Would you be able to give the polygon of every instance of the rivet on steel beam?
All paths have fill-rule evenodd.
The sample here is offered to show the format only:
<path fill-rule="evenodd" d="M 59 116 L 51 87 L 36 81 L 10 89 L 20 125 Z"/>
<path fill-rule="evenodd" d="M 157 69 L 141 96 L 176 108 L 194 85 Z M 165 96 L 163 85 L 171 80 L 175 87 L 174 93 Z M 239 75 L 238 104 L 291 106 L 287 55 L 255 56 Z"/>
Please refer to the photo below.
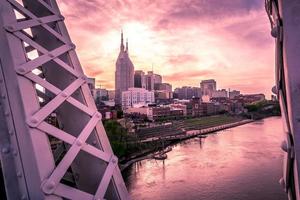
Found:
<path fill-rule="evenodd" d="M 22 74 L 26 72 L 27 71 L 23 68 L 21 67 L 17 69 L 17 72 Z"/>
<path fill-rule="evenodd" d="M 286 140 L 282 141 L 281 145 L 281 149 L 286 152 L 288 152 L 288 146 L 286 141 L 284 141 Z"/>
<path fill-rule="evenodd" d="M 87 80 L 87 77 L 84 75 L 83 76 L 82 74 L 81 79 L 85 81 Z"/>
<path fill-rule="evenodd" d="M 78 139 L 76 142 L 77 147 L 78 146 L 82 146 L 83 142 L 82 141 Z"/>
<path fill-rule="evenodd" d="M 21 178 L 22 177 L 22 173 L 21 172 L 17 172 L 17 177 Z"/>
<path fill-rule="evenodd" d="M 10 32 L 13 32 L 14 30 L 14 26 L 10 25 L 6 26 L 5 25 L 5 29 Z"/>
<path fill-rule="evenodd" d="M 69 46 L 71 49 L 75 49 L 76 47 L 76 45 L 72 43 L 70 43 Z"/>
<path fill-rule="evenodd" d="M 46 186 L 48 189 L 52 189 L 56 186 L 55 185 L 54 181 L 51 181 L 47 183 Z"/>
<path fill-rule="evenodd" d="M 271 31 L 271 35 L 275 38 L 279 37 L 278 36 L 278 26 L 274 26 Z"/>
<path fill-rule="evenodd" d="M 62 97 L 66 98 L 68 95 L 64 92 L 62 92 L 61 95 Z"/>
<path fill-rule="evenodd" d="M 9 132 L 9 135 L 13 135 L 14 133 L 13 129 L 12 131 L 11 129 Z"/>
<path fill-rule="evenodd" d="M 53 54 L 49 53 L 48 55 L 50 58 L 54 58 L 55 56 Z"/>
<path fill-rule="evenodd" d="M 64 16 L 60 14 L 60 15 L 57 16 L 59 17 L 61 21 L 65 20 L 65 17 Z"/>
<path fill-rule="evenodd" d="M 47 181 L 42 187 L 44 192 L 47 194 L 52 194 L 54 191 L 56 185 L 54 181 Z"/>
<path fill-rule="evenodd" d="M 27 124 L 31 127 L 36 127 L 37 126 L 39 121 L 35 118 L 33 117 L 31 117 L 28 121 L 27 119 Z"/>
<path fill-rule="evenodd" d="M 21 200 L 27 200 L 27 196 L 24 194 L 23 196 L 22 194 Z"/>
<path fill-rule="evenodd" d="M 1 148 L 3 149 L 1 150 L 3 154 L 5 154 L 9 153 L 9 148 L 7 147 L 3 147 L 5 148 Z"/>
<path fill-rule="evenodd" d="M 117 162 L 117 158 L 114 156 L 111 161 L 112 161 L 113 164 L 116 164 Z"/>
<path fill-rule="evenodd" d="M 6 111 L 5 114 L 6 118 L 7 117 L 10 115 L 9 111 Z"/>
<path fill-rule="evenodd" d="M 96 115 L 97 118 L 101 118 L 102 117 L 101 113 L 97 112 Z"/>
<path fill-rule="evenodd" d="M 5 96 L 7 95 L 3 94 L 0 96 L 4 99 L 7 97 Z"/>
<path fill-rule="evenodd" d="M 272 89 L 272 93 L 278 95 L 278 90 L 277 86 L 273 86 Z"/>
<path fill-rule="evenodd" d="M 38 123 L 38 120 L 36 118 L 32 117 L 30 120 L 30 122 L 34 124 Z"/>
<path fill-rule="evenodd" d="M 284 178 L 280 178 L 279 183 L 285 190 L 286 188 L 286 184 Z"/>
<path fill-rule="evenodd" d="M 96 145 L 97 143 L 96 139 L 95 141 L 94 139 L 92 142 L 93 145 Z"/>

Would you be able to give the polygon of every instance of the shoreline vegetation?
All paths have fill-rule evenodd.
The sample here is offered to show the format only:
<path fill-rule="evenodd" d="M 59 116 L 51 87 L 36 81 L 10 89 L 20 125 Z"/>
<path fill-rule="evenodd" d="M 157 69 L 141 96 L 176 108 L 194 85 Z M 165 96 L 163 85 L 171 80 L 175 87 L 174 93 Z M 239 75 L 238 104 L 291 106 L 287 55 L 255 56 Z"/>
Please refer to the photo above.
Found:
<path fill-rule="evenodd" d="M 121 170 L 123 170 L 135 162 L 146 159 L 153 158 L 154 154 L 167 148 L 171 145 L 178 143 L 184 140 L 199 136 L 200 135 L 205 135 L 226 129 L 238 126 L 272 116 L 280 116 L 280 109 L 278 104 L 271 105 L 267 102 L 262 101 L 255 104 L 246 105 L 247 112 L 241 115 L 234 115 L 224 114 L 200 117 L 165 121 L 165 123 L 158 123 L 154 126 L 143 128 L 139 128 L 133 133 L 129 133 L 129 131 L 122 126 L 121 126 L 119 122 L 115 120 L 108 120 L 103 122 L 106 131 L 115 155 L 119 158 L 119 163 Z"/>
<path fill-rule="evenodd" d="M 121 171 L 122 171 L 134 163 L 146 159 L 151 159 L 156 152 L 162 151 L 170 146 L 185 140 L 196 137 L 200 135 L 206 135 L 214 133 L 223 130 L 246 124 L 263 118 L 253 120 L 253 119 L 240 118 L 233 121 L 226 121 L 221 124 L 213 125 L 209 125 L 204 128 L 202 128 L 185 131 L 185 133 L 171 136 L 166 136 L 164 140 L 164 145 L 162 145 L 162 137 L 157 137 L 157 139 L 152 138 L 145 142 L 139 139 L 135 136 L 129 135 L 131 136 L 126 135 L 126 130 L 116 121 L 112 121 L 108 123 L 105 123 L 105 128 L 110 127 L 108 134 L 109 138 L 111 142 L 114 153 L 119 157 L 119 163 Z M 211 117 L 205 117 L 206 124 Z M 214 119 L 221 117 L 219 116 L 213 116 Z M 118 138 L 116 135 L 116 132 L 120 134 Z M 270 116 L 266 116 L 262 118 L 271 117 Z M 200 120 L 203 118 L 195 118 Z M 115 126 L 117 128 L 111 128 Z M 225 116 L 221 116 L 222 118 Z"/>
<path fill-rule="evenodd" d="M 165 139 L 165 146 L 157 150 L 150 151 L 146 153 L 137 154 L 126 160 L 123 160 L 123 162 L 120 162 L 120 168 L 122 172 L 124 170 L 132 164 L 139 161 L 147 159 L 154 159 L 154 155 L 156 155 L 156 153 L 160 151 L 164 151 L 164 149 L 166 149 L 171 146 L 186 140 L 197 137 L 200 139 L 204 138 L 206 136 L 210 134 L 214 134 L 219 131 L 231 128 L 249 123 L 253 122 L 254 120 L 249 119 L 245 119 L 240 121 L 231 123 L 224 124 L 219 126 L 215 126 L 208 128 L 204 129 L 187 131 L 185 135 L 181 135 L 181 137 L 170 136 L 169 139 Z M 199 137 L 200 136 L 205 136 L 203 137 Z"/>

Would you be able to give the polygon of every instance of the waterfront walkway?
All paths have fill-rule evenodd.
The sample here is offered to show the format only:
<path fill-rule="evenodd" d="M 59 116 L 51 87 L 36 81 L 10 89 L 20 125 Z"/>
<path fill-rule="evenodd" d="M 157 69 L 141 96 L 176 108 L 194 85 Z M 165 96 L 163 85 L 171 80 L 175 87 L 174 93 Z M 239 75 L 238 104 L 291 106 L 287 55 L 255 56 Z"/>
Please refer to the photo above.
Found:
<path fill-rule="evenodd" d="M 165 136 L 157 136 L 145 139 L 140 141 L 142 143 L 152 142 L 160 140 L 168 141 L 181 140 L 188 139 L 199 135 L 203 135 L 218 131 L 230 128 L 248 123 L 252 122 L 253 120 L 248 119 L 240 121 L 217 126 L 203 129 L 195 130 L 188 130 L 180 134 L 169 135 Z"/>
<path fill-rule="evenodd" d="M 226 124 L 237 122 L 238 122 L 244 119 L 243 118 L 235 116 L 221 115 L 216 115 L 212 116 L 209 116 L 194 118 L 178 120 L 174 120 L 168 123 L 154 127 L 141 128 L 136 131 L 137 135 L 140 140 L 145 140 L 149 138 L 158 137 L 163 137 L 176 135 L 176 136 L 180 135 L 184 135 L 187 131 L 195 130 L 199 130 L 220 126 Z"/>
<path fill-rule="evenodd" d="M 204 135 L 234 127 L 249 123 L 255 121 L 253 120 L 248 119 L 240 121 L 226 124 L 218 126 L 197 130 L 190 130 L 185 132 L 184 134 L 172 135 L 161 137 L 153 137 L 140 141 L 141 143 L 153 142 L 161 140 L 168 141 L 171 143 L 180 141 L 195 137 L 199 135 Z M 149 153 L 151 154 L 140 156 L 139 158 L 138 156 L 131 159 L 124 164 L 121 164 L 120 167 L 121 171 L 122 171 L 134 163 L 142 160 L 149 159 L 153 158 L 153 153 Z"/>

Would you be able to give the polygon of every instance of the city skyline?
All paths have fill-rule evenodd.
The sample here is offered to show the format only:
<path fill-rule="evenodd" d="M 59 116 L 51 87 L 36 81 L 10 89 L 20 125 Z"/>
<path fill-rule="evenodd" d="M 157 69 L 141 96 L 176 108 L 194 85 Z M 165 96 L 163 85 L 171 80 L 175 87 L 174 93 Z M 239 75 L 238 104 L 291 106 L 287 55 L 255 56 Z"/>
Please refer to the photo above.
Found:
<path fill-rule="evenodd" d="M 87 75 L 95 77 L 101 85 L 109 89 L 114 89 L 114 77 L 115 63 L 119 49 L 119 35 L 122 27 L 129 40 L 130 56 L 136 70 L 151 71 L 153 62 L 154 72 L 163 75 L 163 81 L 171 83 L 174 88 L 186 85 L 198 87 L 201 80 L 214 78 L 224 88 L 231 88 L 239 90 L 245 93 L 253 93 L 262 92 L 269 96 L 274 82 L 273 40 L 270 35 L 268 19 L 264 11 L 263 2 L 259 1 L 247 1 L 237 0 L 219 3 L 212 1 L 155 1 L 151 2 L 141 1 L 113 1 L 109 3 L 98 0 L 90 2 L 73 2 L 60 0 L 59 3 L 63 13 L 66 17 L 66 22 L 72 38 L 77 45 L 77 52 Z M 176 7 L 180 2 L 182 6 Z M 145 4 L 149 5 L 146 10 Z M 111 13 L 117 14 L 112 17 Z"/>

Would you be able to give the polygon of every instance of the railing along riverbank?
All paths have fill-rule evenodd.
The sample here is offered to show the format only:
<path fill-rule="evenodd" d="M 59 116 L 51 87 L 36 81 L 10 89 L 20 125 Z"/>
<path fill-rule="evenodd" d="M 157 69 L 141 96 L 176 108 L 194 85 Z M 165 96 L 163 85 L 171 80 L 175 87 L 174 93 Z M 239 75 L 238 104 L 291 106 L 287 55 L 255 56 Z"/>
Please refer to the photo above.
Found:
<path fill-rule="evenodd" d="M 160 140 L 169 141 L 169 145 L 166 145 L 166 147 L 175 143 L 179 141 L 185 140 L 202 135 L 206 135 L 215 132 L 235 127 L 249 123 L 254 121 L 256 120 L 249 119 L 245 119 L 247 120 L 237 121 L 239 122 L 230 123 L 213 127 L 197 130 L 189 130 L 187 131 L 183 134 L 175 135 L 160 137 L 154 137 L 139 141 L 143 143 L 159 141 Z M 121 171 L 125 170 L 128 167 L 134 163 L 143 160 L 147 159 L 151 159 L 153 157 L 152 153 L 148 155 L 143 155 L 139 157 L 135 157 L 134 159 L 129 160 L 124 164 L 120 165 L 120 167 Z"/>
<path fill-rule="evenodd" d="M 196 130 L 189 130 L 187 131 L 183 134 L 173 135 L 160 137 L 158 136 L 145 139 L 140 141 L 141 143 L 152 142 L 159 140 L 171 141 L 174 140 L 182 140 L 187 139 L 201 135 L 210 134 L 208 133 L 219 131 L 237 126 L 238 126 L 255 121 L 254 120 L 248 119 L 245 120 L 244 120 L 232 123 L 226 124 L 208 128 Z"/>

